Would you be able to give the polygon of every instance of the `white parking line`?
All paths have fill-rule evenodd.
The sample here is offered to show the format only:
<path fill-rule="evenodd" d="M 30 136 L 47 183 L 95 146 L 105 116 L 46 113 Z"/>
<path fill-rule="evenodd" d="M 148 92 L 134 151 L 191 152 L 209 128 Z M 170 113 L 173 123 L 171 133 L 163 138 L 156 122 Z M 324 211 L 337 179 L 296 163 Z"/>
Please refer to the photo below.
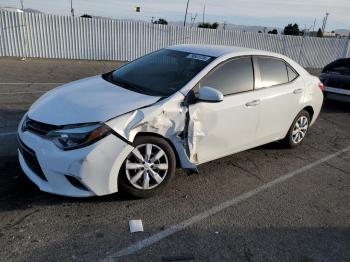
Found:
<path fill-rule="evenodd" d="M 0 137 L 13 135 L 17 135 L 17 132 L 13 131 L 15 132 L 8 132 L 0 133 Z"/>
<path fill-rule="evenodd" d="M 232 199 L 215 206 L 192 217 L 175 225 L 173 225 L 166 229 L 150 236 L 129 246 L 124 248 L 101 260 L 101 262 L 108 262 L 113 261 L 120 257 L 131 255 L 162 240 L 172 235 L 185 229 L 190 226 L 199 222 L 224 210 L 240 203 L 258 194 L 263 192 L 272 187 L 288 180 L 299 174 L 304 172 L 314 167 L 332 159 L 350 150 L 350 145 L 344 149 L 320 159 L 296 170 L 280 177 L 265 184 L 260 186 L 253 190 L 240 195 Z"/>
<path fill-rule="evenodd" d="M 50 90 L 47 90 L 43 91 L 28 91 L 12 92 L 8 92 L 0 93 L 0 95 L 8 95 L 23 94 L 28 94 L 43 93 L 47 92 Z"/>
<path fill-rule="evenodd" d="M 35 85 L 33 84 L 38 85 L 56 85 L 65 84 L 63 83 L 46 83 L 30 82 L 13 82 L 11 83 L 0 83 L 0 85 Z"/>
<path fill-rule="evenodd" d="M 54 83 L 49 83 L 31 82 L 14 82 L 10 83 L 0 83 L 0 85 L 59 85 L 66 84 L 62 82 Z M 0 93 L 0 95 L 10 95 L 23 94 L 27 94 L 44 93 L 49 91 L 50 90 L 47 90 L 43 91 L 26 91 L 10 92 L 6 92 Z"/>

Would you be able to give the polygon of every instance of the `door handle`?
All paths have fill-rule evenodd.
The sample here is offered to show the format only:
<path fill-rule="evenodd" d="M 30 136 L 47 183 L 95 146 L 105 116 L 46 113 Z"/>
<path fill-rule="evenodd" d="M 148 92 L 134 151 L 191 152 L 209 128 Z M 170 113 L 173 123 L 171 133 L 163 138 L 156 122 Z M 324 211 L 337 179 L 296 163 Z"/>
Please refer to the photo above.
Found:
<path fill-rule="evenodd" d="M 303 91 L 303 89 L 299 88 L 301 89 L 296 89 L 292 92 L 295 94 L 301 94 Z"/>
<path fill-rule="evenodd" d="M 255 100 L 248 102 L 245 104 L 247 107 L 251 107 L 256 106 L 260 104 L 260 100 Z"/>

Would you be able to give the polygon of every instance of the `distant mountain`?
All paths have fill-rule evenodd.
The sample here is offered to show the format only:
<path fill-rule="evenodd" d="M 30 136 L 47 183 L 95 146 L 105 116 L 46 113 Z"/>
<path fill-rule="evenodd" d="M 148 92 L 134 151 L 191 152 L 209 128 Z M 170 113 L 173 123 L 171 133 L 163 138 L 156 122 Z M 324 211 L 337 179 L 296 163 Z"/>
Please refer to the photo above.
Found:
<path fill-rule="evenodd" d="M 23 11 L 21 9 L 12 7 L 1 7 L 0 5 L 0 10 L 12 12 L 22 12 L 25 11 L 23 12 L 33 13 L 44 13 L 36 9 L 26 8 L 25 7 Z"/>

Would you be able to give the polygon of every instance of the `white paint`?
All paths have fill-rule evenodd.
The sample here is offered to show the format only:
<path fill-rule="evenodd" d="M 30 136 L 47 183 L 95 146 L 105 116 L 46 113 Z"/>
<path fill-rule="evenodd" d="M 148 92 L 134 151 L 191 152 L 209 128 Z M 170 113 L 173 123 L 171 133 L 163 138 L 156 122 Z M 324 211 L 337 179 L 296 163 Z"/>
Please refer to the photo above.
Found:
<path fill-rule="evenodd" d="M 125 89 L 106 81 L 99 75 L 75 81 L 61 86 L 52 90 L 39 98 L 31 107 L 28 113 L 29 118 L 41 122 L 54 125 L 62 125 L 82 123 L 103 122 L 123 114 L 151 104 L 156 102 L 160 97 L 146 95 Z"/>
<path fill-rule="evenodd" d="M 191 159 L 198 163 L 203 163 L 229 155 L 255 146 L 256 142 L 255 138 L 257 129 L 259 122 L 260 107 L 246 107 L 245 103 L 254 100 L 257 96 L 256 92 L 244 92 L 236 95 L 225 96 L 223 101 L 218 103 L 197 103 L 190 105 L 189 110 L 190 115 L 189 132 L 189 139 Z"/>
<path fill-rule="evenodd" d="M 47 181 L 43 180 L 33 172 L 25 161 L 21 152 L 18 152 L 21 168 L 30 180 L 34 182 L 41 190 L 50 193 L 74 197 L 84 197 L 110 194 L 118 191 L 118 172 L 126 156 L 131 152 L 133 148 L 115 136 L 110 135 L 88 146 L 75 150 L 64 151 L 60 149 L 51 141 L 27 131 L 23 132 L 19 129 L 19 137 L 24 144 L 35 151 L 39 163 L 43 171 Z M 88 190 L 82 190 L 78 187 L 73 186 L 65 176 L 66 174 L 74 177 L 80 181 Z M 19 126 L 21 126 L 22 120 Z"/>
<path fill-rule="evenodd" d="M 114 261 L 120 257 L 131 255 L 162 240 L 197 223 L 226 209 L 236 205 L 256 195 L 265 191 L 294 177 L 295 176 L 313 168 L 342 154 L 348 152 L 350 149 L 350 145 L 342 150 L 313 162 L 307 165 L 287 174 L 280 177 L 241 195 L 232 199 L 215 206 L 196 215 L 188 219 L 170 227 L 138 242 L 116 252 L 106 258 L 101 260 L 101 262 L 107 262 Z"/>

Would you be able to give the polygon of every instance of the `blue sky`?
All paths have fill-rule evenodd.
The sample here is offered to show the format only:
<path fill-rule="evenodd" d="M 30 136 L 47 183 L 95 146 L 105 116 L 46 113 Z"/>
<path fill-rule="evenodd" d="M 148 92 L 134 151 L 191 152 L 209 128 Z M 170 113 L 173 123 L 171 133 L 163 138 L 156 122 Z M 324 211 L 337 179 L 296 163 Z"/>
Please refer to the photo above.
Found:
<path fill-rule="evenodd" d="M 312 26 L 314 20 L 316 17 L 316 28 L 321 27 L 323 17 L 326 11 L 330 13 L 327 26 L 328 30 L 343 28 L 350 29 L 350 0 L 238 0 L 224 0 L 218 1 L 210 0 L 190 0 L 189 10 L 189 14 L 198 14 L 197 21 L 201 19 L 204 1 L 206 2 L 206 20 L 211 22 L 218 21 L 220 24 L 224 22 L 245 25 L 255 25 L 273 27 L 283 27 L 288 23 L 293 22 L 297 22 L 301 28 Z M 161 17 L 171 21 L 183 21 L 186 4 L 187 0 L 92 0 L 73 0 L 73 6 L 77 15 L 86 13 L 97 16 L 101 16 L 124 19 L 136 19 L 151 20 L 152 16 L 157 18 Z M 34 8 L 49 13 L 70 15 L 70 0 L 24 0 L 24 4 L 25 8 Z M 20 0 L 0 0 L 0 6 L 20 7 Z M 141 6 L 141 13 L 134 13 L 134 6 Z"/>

